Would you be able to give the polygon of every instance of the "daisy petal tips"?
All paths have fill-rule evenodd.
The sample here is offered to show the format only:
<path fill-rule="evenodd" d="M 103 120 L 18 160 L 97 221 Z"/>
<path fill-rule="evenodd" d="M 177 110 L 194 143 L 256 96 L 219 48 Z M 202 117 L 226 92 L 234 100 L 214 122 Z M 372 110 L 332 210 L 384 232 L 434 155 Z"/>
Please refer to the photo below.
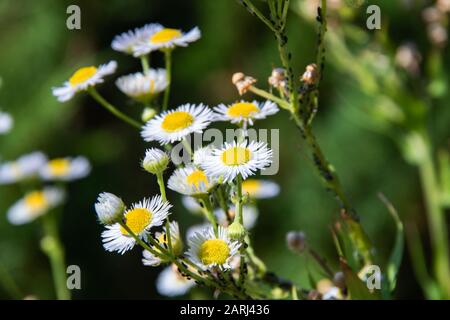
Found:
<path fill-rule="evenodd" d="M 146 41 L 152 35 L 157 31 L 162 29 L 162 25 L 155 23 L 147 24 L 140 28 L 135 28 L 134 30 L 130 30 L 119 35 L 115 36 L 111 44 L 111 46 L 114 50 L 128 54 L 133 54 L 133 47 L 137 45 L 138 43 Z"/>
<path fill-rule="evenodd" d="M 190 104 L 180 105 L 177 109 L 164 112 L 148 121 L 143 128 L 141 135 L 145 141 L 149 142 L 153 141 L 157 141 L 163 145 L 182 140 L 183 138 L 192 133 L 200 133 L 212 122 L 213 116 L 213 112 L 207 107 L 202 104 L 198 105 Z"/>
<path fill-rule="evenodd" d="M 222 178 L 224 182 L 229 182 L 234 180 L 240 174 L 244 180 L 248 177 L 255 174 L 257 170 L 261 170 L 269 166 L 272 162 L 273 151 L 267 147 L 267 143 L 253 141 L 249 143 L 245 141 L 238 143 L 235 141 L 231 144 L 226 142 L 221 148 L 213 150 L 211 156 L 208 157 L 202 166 L 208 176 L 212 176 L 218 178 Z"/>
<path fill-rule="evenodd" d="M 279 110 L 278 106 L 274 102 L 268 101 L 261 103 L 256 101 L 250 102 L 241 101 L 227 106 L 222 104 L 214 108 L 215 114 L 215 121 L 229 121 L 232 123 L 239 123 L 243 122 L 248 124 L 253 125 L 254 120 L 258 120 L 263 119 L 270 115 L 276 114 Z"/>
<path fill-rule="evenodd" d="M 135 57 L 141 56 L 157 50 L 172 49 L 178 46 L 181 47 L 186 47 L 189 43 L 197 41 L 201 37 L 201 33 L 198 27 L 194 28 L 185 34 L 181 30 L 169 28 L 165 28 L 161 26 L 159 28 L 155 28 L 153 33 L 143 41 L 139 41 L 133 48 L 133 53 Z"/>
<path fill-rule="evenodd" d="M 113 74 L 117 67 L 117 61 L 111 61 L 106 64 L 103 64 L 98 67 L 92 66 L 83 67 L 74 72 L 72 76 L 60 87 L 53 88 L 52 91 L 53 95 L 61 102 L 65 102 L 69 100 L 78 92 L 82 91 L 86 91 L 88 88 L 104 82 L 103 78 L 107 75 Z"/>

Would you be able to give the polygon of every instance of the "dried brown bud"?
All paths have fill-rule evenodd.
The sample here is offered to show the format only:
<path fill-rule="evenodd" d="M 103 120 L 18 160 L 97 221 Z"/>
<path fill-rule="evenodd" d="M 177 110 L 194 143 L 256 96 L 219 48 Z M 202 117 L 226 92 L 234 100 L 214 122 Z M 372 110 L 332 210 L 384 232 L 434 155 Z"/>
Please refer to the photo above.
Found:
<path fill-rule="evenodd" d="M 296 253 L 300 253 L 303 252 L 306 246 L 306 236 L 304 232 L 298 231 L 291 231 L 287 233 L 286 238 L 287 245 L 290 250 Z"/>
<path fill-rule="evenodd" d="M 240 73 L 235 73 L 232 78 L 232 82 L 236 87 L 240 95 L 242 95 L 247 92 L 248 88 L 253 85 L 256 81 L 257 80 L 250 76 L 246 76 L 244 73 L 238 72 Z"/>
<path fill-rule="evenodd" d="M 239 73 L 234 73 L 232 77 L 232 83 L 235 85 L 239 82 L 244 80 L 245 76 L 245 74 L 241 72 L 237 72 Z"/>
<path fill-rule="evenodd" d="M 268 79 L 268 83 L 273 87 L 278 88 L 284 88 L 286 85 L 286 70 L 283 68 L 276 68 L 272 70 L 272 74 L 271 75 Z"/>
<path fill-rule="evenodd" d="M 317 65 L 314 62 L 313 64 L 309 64 L 306 68 L 306 69 L 301 78 L 301 81 L 309 85 L 313 85 L 316 84 L 319 78 L 319 74 Z"/>

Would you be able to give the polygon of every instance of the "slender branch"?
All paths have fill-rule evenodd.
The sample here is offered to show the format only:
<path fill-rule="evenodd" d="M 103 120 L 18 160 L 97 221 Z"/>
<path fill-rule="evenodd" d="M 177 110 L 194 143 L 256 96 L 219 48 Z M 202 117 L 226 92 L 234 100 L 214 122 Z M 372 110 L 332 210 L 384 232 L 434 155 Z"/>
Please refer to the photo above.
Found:
<path fill-rule="evenodd" d="M 165 91 L 164 96 L 162 108 L 163 111 L 167 110 L 169 102 L 171 85 L 172 85 L 172 53 L 173 49 L 167 49 L 164 51 L 165 61 L 166 76 L 168 84 L 168 85 Z"/>
<path fill-rule="evenodd" d="M 122 120 L 132 126 L 138 129 L 141 129 L 142 124 L 135 120 L 129 117 L 120 111 L 110 103 L 103 98 L 97 91 L 94 87 L 90 87 L 87 91 L 95 100 L 110 112 L 118 118 Z"/>

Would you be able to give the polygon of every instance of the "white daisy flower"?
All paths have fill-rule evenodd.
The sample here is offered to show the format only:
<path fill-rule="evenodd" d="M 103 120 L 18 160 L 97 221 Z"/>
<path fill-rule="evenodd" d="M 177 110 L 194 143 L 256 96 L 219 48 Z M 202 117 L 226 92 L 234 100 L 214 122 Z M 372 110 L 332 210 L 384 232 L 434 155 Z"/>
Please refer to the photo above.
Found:
<path fill-rule="evenodd" d="M 243 219 L 243 224 L 246 229 L 251 229 L 255 226 L 257 219 L 259 215 L 258 209 L 254 206 L 247 205 L 243 205 L 242 209 Z M 224 226 L 228 226 L 228 221 L 226 216 L 224 210 L 220 209 L 217 209 L 213 211 L 215 215 L 219 224 Z M 230 208 L 228 213 L 233 220 L 235 218 L 236 211 L 234 206 Z"/>
<path fill-rule="evenodd" d="M 227 106 L 223 104 L 221 104 L 213 109 L 216 113 L 215 117 L 215 121 L 229 121 L 232 123 L 239 123 L 244 122 L 244 124 L 248 124 L 253 125 L 253 121 L 258 119 L 264 119 L 270 115 L 276 114 L 279 110 L 278 106 L 273 102 L 268 100 L 262 103 L 255 101 L 251 102 L 241 101 Z"/>
<path fill-rule="evenodd" d="M 9 132 L 13 126 L 13 119 L 9 113 L 3 112 L 0 111 L 0 135 L 3 134 L 5 134 Z"/>
<path fill-rule="evenodd" d="M 172 265 L 164 269 L 159 275 L 156 280 L 156 287 L 159 294 L 170 297 L 180 296 L 186 294 L 191 288 L 195 286 L 195 280 L 189 280 L 182 276 L 178 271 L 176 266 Z"/>
<path fill-rule="evenodd" d="M 172 248 L 174 256 L 179 256 L 183 250 L 183 242 L 181 237 L 178 223 L 175 220 L 170 223 L 170 235 Z M 144 250 L 143 255 L 142 263 L 146 266 L 157 266 L 166 261 L 161 260 L 159 257 L 154 256 L 150 251 Z M 167 232 L 166 231 L 162 232 L 156 232 L 155 237 L 161 245 L 167 248 L 168 241 L 167 236 Z M 160 250 L 154 247 L 152 247 L 157 251 Z"/>
<path fill-rule="evenodd" d="M 258 199 L 271 198 L 276 196 L 280 193 L 280 188 L 278 184 L 272 181 L 266 180 L 248 179 L 242 182 L 242 190 L 243 194 L 247 194 L 251 198 Z"/>
<path fill-rule="evenodd" d="M 232 144 L 226 143 L 219 149 L 214 149 L 211 156 L 207 158 L 203 166 L 207 175 L 218 178 L 222 177 L 224 182 L 229 182 L 234 180 L 240 174 L 244 180 L 250 175 L 254 175 L 257 170 L 261 170 L 270 165 L 273 152 L 268 148 L 266 143 L 253 141 L 249 143 L 246 141 L 237 143 L 235 140 Z"/>
<path fill-rule="evenodd" d="M 68 158 L 58 158 L 48 161 L 47 164 L 40 169 L 40 175 L 42 179 L 51 181 L 55 180 L 60 181 L 70 181 L 83 178 L 89 174 L 91 170 L 91 166 L 88 160 L 85 157 L 79 156 L 74 158 L 66 157 Z"/>
<path fill-rule="evenodd" d="M 168 154 L 163 151 L 159 149 L 156 148 L 146 149 L 145 157 L 143 161 L 142 162 L 142 167 L 148 172 L 153 174 L 157 174 L 162 172 L 166 169 L 168 165 L 170 160 Z"/>
<path fill-rule="evenodd" d="M 82 91 L 86 91 L 88 88 L 104 82 L 103 78 L 107 75 L 113 74 L 117 67 L 117 61 L 111 61 L 106 64 L 101 65 L 98 67 L 93 66 L 83 67 L 79 69 L 60 87 L 53 88 L 52 91 L 53 95 L 57 97 L 58 101 L 63 102 L 70 100 L 76 93 Z"/>
<path fill-rule="evenodd" d="M 128 210 L 124 213 L 125 222 L 129 229 L 140 238 L 144 240 L 149 233 L 151 228 L 161 226 L 170 213 L 169 210 L 172 206 L 168 202 L 164 202 L 160 195 L 148 199 L 144 199 L 143 201 L 136 203 Z M 115 251 L 122 254 L 134 247 L 136 240 L 118 223 L 106 227 L 106 229 L 102 234 L 102 240 L 105 250 L 112 252 Z"/>
<path fill-rule="evenodd" d="M 200 232 L 195 233 L 189 240 L 190 247 L 187 254 L 193 262 L 204 270 L 219 267 L 222 269 L 230 269 L 231 267 L 229 263 L 233 257 L 237 254 L 240 246 L 240 243 L 236 241 L 232 241 L 229 239 L 225 228 L 218 226 L 218 236 L 215 235 L 212 226 Z"/>
<path fill-rule="evenodd" d="M 171 177 L 169 178 L 168 183 L 168 188 L 182 194 L 190 196 L 198 196 L 202 195 L 207 194 L 216 183 L 215 179 L 208 177 L 204 171 L 193 166 L 189 166 L 175 170 Z"/>
<path fill-rule="evenodd" d="M 6 162 L 0 165 L 0 184 L 9 184 L 14 183 L 35 177 L 38 173 L 39 169 L 43 167 L 47 161 L 47 157 L 41 152 L 37 151 L 29 154 L 24 155 L 14 161 Z"/>
<path fill-rule="evenodd" d="M 170 143 L 181 140 L 186 136 L 192 133 L 200 133 L 211 123 L 213 116 L 213 112 L 207 107 L 202 104 L 198 105 L 190 104 L 184 104 L 173 110 L 168 111 L 156 116 L 145 124 L 141 134 L 145 141 L 150 142 L 155 140 L 164 145 Z"/>
<path fill-rule="evenodd" d="M 157 50 L 172 49 L 177 46 L 184 47 L 188 46 L 188 44 L 197 40 L 201 38 L 201 33 L 198 27 L 194 28 L 185 34 L 181 30 L 168 28 L 164 28 L 161 26 L 153 30 L 156 31 L 146 39 L 136 44 L 133 48 L 134 56 L 138 57 L 149 53 Z"/>
<path fill-rule="evenodd" d="M 139 72 L 121 77 L 116 80 L 116 86 L 125 94 L 131 98 L 139 102 L 146 104 L 150 102 L 160 93 L 164 91 L 167 87 L 169 83 L 166 74 L 166 70 L 162 69 L 150 69 L 146 74 Z"/>
<path fill-rule="evenodd" d="M 201 213 L 202 211 L 202 209 L 199 203 L 195 198 L 188 196 L 182 196 L 181 200 L 183 205 L 186 209 L 192 213 L 197 214 Z"/>
<path fill-rule="evenodd" d="M 7 218 L 10 223 L 14 225 L 21 225 L 32 221 L 43 215 L 63 202 L 65 195 L 63 189 L 55 187 L 47 187 L 42 190 L 38 190 L 27 193 L 24 197 L 15 203 L 7 212 Z"/>
<path fill-rule="evenodd" d="M 112 48 L 117 51 L 122 52 L 129 54 L 133 54 L 133 47 L 137 45 L 138 43 L 143 42 L 147 40 L 157 31 L 162 29 L 162 25 L 155 23 L 150 23 L 152 24 L 147 24 L 142 27 L 122 33 L 119 35 L 115 36 L 111 44 Z"/>

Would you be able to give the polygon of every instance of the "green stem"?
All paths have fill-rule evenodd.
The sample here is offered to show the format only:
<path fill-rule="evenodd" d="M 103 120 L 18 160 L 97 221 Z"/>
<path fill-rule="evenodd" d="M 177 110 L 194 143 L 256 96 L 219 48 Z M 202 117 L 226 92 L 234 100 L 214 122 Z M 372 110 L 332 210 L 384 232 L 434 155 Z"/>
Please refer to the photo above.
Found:
<path fill-rule="evenodd" d="M 248 90 L 260 96 L 272 101 L 276 103 L 282 108 L 289 111 L 292 111 L 292 107 L 289 103 L 282 99 L 281 99 L 270 93 L 261 89 L 257 88 L 253 86 L 250 86 Z"/>
<path fill-rule="evenodd" d="M 242 178 L 240 174 L 236 177 L 237 198 L 235 205 L 236 207 L 236 212 L 235 221 L 238 221 L 243 227 L 243 219 L 242 200 Z"/>
<path fill-rule="evenodd" d="M 192 157 L 193 152 L 191 146 L 189 142 L 186 138 L 187 137 L 183 138 L 181 142 L 182 142 L 183 147 L 185 148 L 189 155 L 190 156 Z"/>
<path fill-rule="evenodd" d="M 216 218 L 214 214 L 212 205 L 208 194 L 207 194 L 200 197 L 199 200 L 203 205 L 202 210 L 205 215 L 205 217 L 209 220 L 213 227 L 215 235 L 217 236 L 218 234 L 218 227 Z"/>
<path fill-rule="evenodd" d="M 163 172 L 160 172 L 156 174 L 157 180 L 159 186 L 162 199 L 165 203 L 167 201 L 165 185 L 163 176 Z M 167 241 L 168 245 L 169 251 L 172 252 L 172 241 L 170 231 L 170 221 L 169 217 L 167 217 L 165 225 Z"/>
<path fill-rule="evenodd" d="M 94 87 L 90 87 L 87 91 L 94 99 L 95 100 L 110 112 L 118 118 L 122 120 L 132 126 L 138 129 L 141 129 L 142 124 L 135 120 L 129 117 L 120 111 L 114 106 L 103 98 L 97 91 Z"/>
<path fill-rule="evenodd" d="M 268 28 L 274 32 L 278 32 L 277 31 L 269 19 L 268 19 L 262 14 L 260 10 L 255 7 L 250 0 L 241 0 L 241 3 L 246 7 L 249 12 L 253 14 L 254 13 Z"/>
<path fill-rule="evenodd" d="M 18 300 L 22 299 L 24 296 L 16 282 L 12 276 L 4 266 L 0 262 L 0 282 L 5 291 L 9 294 L 11 298 Z"/>
<path fill-rule="evenodd" d="M 166 49 L 164 52 L 165 58 L 165 62 L 166 76 L 168 83 L 168 85 L 165 91 L 164 96 L 162 108 L 163 111 L 167 110 L 169 102 L 170 94 L 170 90 L 172 82 L 172 49 Z"/>
<path fill-rule="evenodd" d="M 432 158 L 430 148 L 429 148 L 419 164 L 419 169 L 423 191 L 426 203 L 428 219 L 428 224 L 434 256 L 434 269 L 437 281 L 440 285 L 445 297 L 450 299 L 450 261 L 448 243 L 448 233 L 443 209 L 440 203 L 440 190 L 437 181 L 436 169 Z M 426 142 L 429 139 L 424 138 Z"/>
<path fill-rule="evenodd" d="M 148 72 L 150 69 L 149 57 L 148 55 L 144 55 L 140 57 L 142 67 L 144 74 L 148 73 Z"/>
<path fill-rule="evenodd" d="M 43 251 L 48 257 L 50 261 L 52 272 L 56 293 L 57 299 L 62 300 L 69 300 L 71 297 L 70 291 L 68 290 L 66 281 L 67 281 L 64 249 L 59 238 L 57 221 L 54 212 L 49 212 L 42 218 L 45 235 L 41 242 L 41 246 Z"/>

